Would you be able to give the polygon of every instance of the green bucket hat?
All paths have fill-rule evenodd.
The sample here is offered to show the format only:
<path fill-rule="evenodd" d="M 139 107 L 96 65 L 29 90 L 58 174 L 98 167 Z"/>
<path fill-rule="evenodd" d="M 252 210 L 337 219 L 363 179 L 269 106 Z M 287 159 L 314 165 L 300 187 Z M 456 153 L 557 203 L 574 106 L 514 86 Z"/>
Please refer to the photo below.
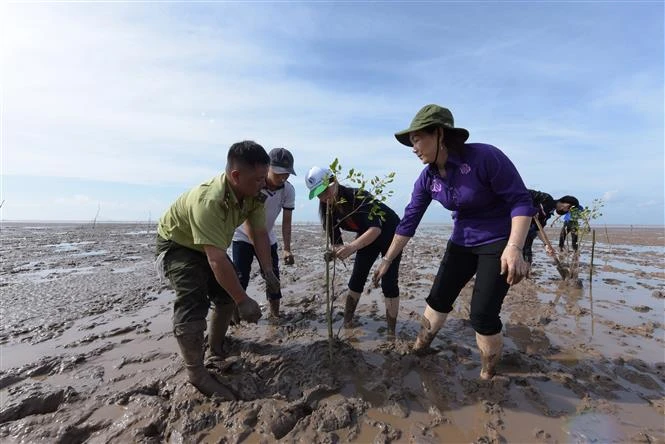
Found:
<path fill-rule="evenodd" d="M 453 116 L 449 109 L 433 104 L 429 104 L 420 109 L 413 119 L 409 128 L 405 130 L 395 133 L 396 139 L 405 146 L 412 146 L 409 135 L 412 132 L 420 130 L 433 125 L 443 126 L 444 130 L 453 132 L 463 141 L 467 140 L 469 136 L 469 132 L 463 128 L 455 128 Z"/>

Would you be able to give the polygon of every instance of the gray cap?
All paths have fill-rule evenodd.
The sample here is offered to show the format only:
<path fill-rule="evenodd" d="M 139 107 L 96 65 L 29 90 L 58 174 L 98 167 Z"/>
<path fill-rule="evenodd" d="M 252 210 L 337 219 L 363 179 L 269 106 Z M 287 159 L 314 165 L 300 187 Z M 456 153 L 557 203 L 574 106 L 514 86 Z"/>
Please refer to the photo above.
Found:
<path fill-rule="evenodd" d="M 293 167 L 294 165 L 294 160 L 292 155 L 287 149 L 283 148 L 275 148 L 270 151 L 269 155 L 270 159 L 270 166 L 272 170 L 278 174 L 291 174 L 295 176 L 296 174 Z"/>

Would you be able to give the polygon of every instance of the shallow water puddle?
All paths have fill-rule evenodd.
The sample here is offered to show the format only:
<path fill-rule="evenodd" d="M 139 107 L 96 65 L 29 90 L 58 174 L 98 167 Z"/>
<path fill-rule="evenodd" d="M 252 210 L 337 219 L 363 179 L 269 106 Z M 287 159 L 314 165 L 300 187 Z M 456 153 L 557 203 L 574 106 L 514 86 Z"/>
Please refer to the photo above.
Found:
<path fill-rule="evenodd" d="M 50 280 L 57 279 L 65 275 L 78 274 L 93 274 L 96 272 L 95 267 L 89 266 L 85 267 L 73 267 L 69 268 L 61 267 L 57 267 L 22 273 L 19 275 L 19 279 L 34 280 L 38 281 L 43 280 Z"/>
<path fill-rule="evenodd" d="M 113 422 L 120 420 L 125 413 L 127 409 L 123 406 L 115 404 L 103 406 L 95 410 L 88 420 L 90 422 L 110 421 Z"/>
<path fill-rule="evenodd" d="M 170 312 L 171 295 L 165 293 L 161 295 L 156 294 L 148 295 L 149 300 L 142 309 L 133 313 L 121 316 L 112 313 L 81 318 L 74 322 L 64 331 L 62 335 L 52 339 L 28 346 L 21 344 L 2 345 L 2 359 L 0 359 L 0 370 L 4 370 L 25 365 L 32 361 L 37 357 L 65 355 L 73 355 L 79 353 L 87 353 L 109 342 L 120 342 L 124 336 L 115 332 L 131 326 L 145 325 L 144 321 L 153 319 L 149 328 L 154 332 L 170 332 L 172 325 L 168 316 L 162 316 L 166 312 Z M 135 338 L 133 329 L 124 334 Z M 100 338 L 81 342 L 82 339 L 89 338 L 99 336 Z M 76 347 L 67 347 L 68 345 L 76 343 Z"/>
<path fill-rule="evenodd" d="M 401 438 L 396 442 L 408 442 L 409 434 L 417 439 L 420 436 L 428 437 L 438 442 L 472 442 L 483 430 L 482 421 L 474 421 L 475 427 L 468 425 L 466 419 L 470 417 L 475 417 L 479 408 L 471 406 L 462 408 L 459 416 L 463 423 L 459 424 L 453 421 L 431 426 L 432 418 L 428 412 L 412 410 L 407 418 L 401 418 L 383 412 L 376 408 L 369 409 L 366 413 L 367 417 L 370 421 L 366 421 L 360 424 L 360 432 L 356 439 L 350 442 L 359 443 L 375 442 L 377 436 L 387 424 L 402 431 Z M 378 427 L 368 423 L 377 422 Z"/>
<path fill-rule="evenodd" d="M 77 253 L 70 256 L 77 257 L 87 257 L 102 256 L 107 254 L 110 252 L 107 250 L 90 250 L 92 251 L 88 251 L 79 253 Z"/>
<path fill-rule="evenodd" d="M 67 252 L 79 250 L 79 246 L 86 245 L 95 244 L 95 241 L 83 241 L 79 242 L 63 242 L 56 244 L 48 244 L 44 246 L 53 248 L 57 252 Z"/>

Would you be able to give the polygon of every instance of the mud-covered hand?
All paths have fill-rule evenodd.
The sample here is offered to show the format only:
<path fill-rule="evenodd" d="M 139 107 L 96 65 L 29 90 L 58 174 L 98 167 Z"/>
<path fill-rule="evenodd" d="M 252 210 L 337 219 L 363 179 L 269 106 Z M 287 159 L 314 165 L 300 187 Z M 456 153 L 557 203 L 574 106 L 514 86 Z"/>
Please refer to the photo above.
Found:
<path fill-rule="evenodd" d="M 335 257 L 335 252 L 331 250 L 328 250 L 324 252 L 324 261 L 327 262 L 331 262 Z"/>
<path fill-rule="evenodd" d="M 549 256 L 554 257 L 556 256 L 556 253 L 553 247 L 549 245 L 546 245 L 546 252 Z"/>
<path fill-rule="evenodd" d="M 382 277 L 386 274 L 391 264 L 391 261 L 383 259 L 373 274 L 372 281 L 375 287 L 378 288 Z"/>
<path fill-rule="evenodd" d="M 526 275 L 529 268 L 528 264 L 524 261 L 521 249 L 511 244 L 510 244 L 505 247 L 500 259 L 501 265 L 501 275 L 506 275 L 506 280 L 509 285 L 514 285 L 520 282 Z"/>
<path fill-rule="evenodd" d="M 264 273 L 264 277 L 266 284 L 266 288 L 269 293 L 274 294 L 279 293 L 281 286 L 280 281 L 272 270 L 268 270 L 270 271 Z"/>
<path fill-rule="evenodd" d="M 285 265 L 289 266 L 294 264 L 294 258 L 293 254 L 289 251 L 287 251 L 285 250 L 283 254 L 283 260 Z"/>
<path fill-rule="evenodd" d="M 343 261 L 357 251 L 355 247 L 351 244 L 345 244 L 339 246 L 335 248 L 335 256 Z"/>
<path fill-rule="evenodd" d="M 247 296 L 241 302 L 237 304 L 237 308 L 239 313 L 240 319 L 252 323 L 256 323 L 262 316 L 260 308 L 258 303 L 253 299 Z"/>

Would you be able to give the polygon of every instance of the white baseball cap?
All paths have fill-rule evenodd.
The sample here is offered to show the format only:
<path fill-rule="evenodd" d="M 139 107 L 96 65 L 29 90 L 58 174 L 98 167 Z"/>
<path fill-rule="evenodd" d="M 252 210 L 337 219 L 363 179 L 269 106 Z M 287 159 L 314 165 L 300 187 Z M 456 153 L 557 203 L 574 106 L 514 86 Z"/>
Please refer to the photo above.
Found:
<path fill-rule="evenodd" d="M 330 179 L 333 175 L 331 169 L 323 169 L 314 165 L 309 171 L 306 176 L 305 181 L 307 186 L 310 191 L 309 198 L 310 200 L 318 196 L 322 193 L 329 187 L 331 183 Z"/>

